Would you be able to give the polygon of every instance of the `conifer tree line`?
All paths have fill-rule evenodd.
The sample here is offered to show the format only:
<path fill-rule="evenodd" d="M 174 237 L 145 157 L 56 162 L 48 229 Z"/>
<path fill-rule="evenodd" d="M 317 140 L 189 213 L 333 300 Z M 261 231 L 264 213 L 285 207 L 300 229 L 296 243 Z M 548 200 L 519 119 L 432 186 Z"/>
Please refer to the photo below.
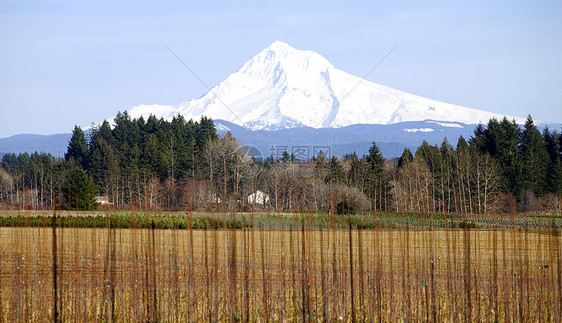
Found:
<path fill-rule="evenodd" d="M 322 154 L 304 163 L 294 160 L 293 156 L 286 154 L 279 160 L 267 159 L 259 180 L 271 197 L 270 202 L 282 210 L 290 210 L 296 207 L 294 195 L 308 196 L 306 209 L 331 210 L 330 203 L 349 203 L 354 210 L 374 210 L 420 213 L 453 213 L 457 214 L 503 212 L 560 211 L 562 190 L 562 135 L 546 127 L 541 134 L 530 116 L 522 128 L 515 121 L 491 119 L 487 125 L 479 124 L 468 141 L 460 136 L 455 147 L 445 138 L 441 145 L 430 145 L 425 141 L 413 152 L 406 148 L 400 158 L 385 160 L 374 141 L 367 155 L 360 158 L 355 153 L 339 158 L 327 158 Z"/>
<path fill-rule="evenodd" d="M 367 155 L 360 157 L 355 153 L 340 158 L 322 153 L 304 162 L 285 152 L 279 160 L 269 156 L 260 166 L 237 151 L 239 143 L 229 134 L 218 136 L 212 120 L 203 117 L 198 123 L 176 115 L 170 122 L 155 117 L 132 119 L 126 112 L 117 114 L 113 128 L 106 122 L 93 129 L 88 138 L 79 127 L 75 127 L 64 160 L 45 154 L 8 154 L 4 156 L 0 170 L 0 197 L 5 205 L 33 208 L 50 207 L 53 190 L 63 194 L 62 208 L 83 209 L 95 208 L 94 196 L 106 196 L 112 207 L 145 209 L 172 208 L 180 209 L 186 206 L 188 197 L 193 203 L 193 208 L 201 210 L 248 210 L 247 196 L 258 189 L 268 194 L 268 201 L 259 201 L 258 207 L 278 212 L 299 209 L 322 211 L 335 210 L 335 203 L 356 210 L 382 210 L 421 213 L 462 213 L 550 211 L 559 211 L 562 192 L 562 137 L 557 131 L 545 128 L 542 134 L 529 116 L 523 127 L 507 119 L 491 119 L 487 125 L 478 124 L 471 139 L 460 137 L 454 148 L 445 138 L 441 145 L 430 145 L 425 141 L 413 153 L 406 148 L 400 158 L 386 160 L 374 142 Z"/>
<path fill-rule="evenodd" d="M 118 113 L 114 120 L 115 125 L 113 129 L 106 120 L 99 127 L 94 127 L 87 138 L 81 127 L 75 126 L 64 159 L 56 158 L 48 154 L 6 154 L 2 160 L 0 193 L 2 200 L 10 204 L 35 208 L 45 205 L 50 205 L 53 192 L 65 197 L 61 202 L 63 208 L 72 209 L 90 209 L 95 207 L 94 196 L 108 196 L 109 202 L 118 207 L 131 206 L 141 203 L 155 203 L 157 192 L 164 186 L 174 191 L 177 182 L 184 182 L 188 179 L 205 179 L 203 149 L 208 141 L 218 140 L 213 121 L 203 117 L 199 122 L 187 121 L 181 116 L 176 116 L 170 122 L 154 117 L 133 119 L 125 112 Z M 153 200 L 148 201 L 149 195 Z"/>

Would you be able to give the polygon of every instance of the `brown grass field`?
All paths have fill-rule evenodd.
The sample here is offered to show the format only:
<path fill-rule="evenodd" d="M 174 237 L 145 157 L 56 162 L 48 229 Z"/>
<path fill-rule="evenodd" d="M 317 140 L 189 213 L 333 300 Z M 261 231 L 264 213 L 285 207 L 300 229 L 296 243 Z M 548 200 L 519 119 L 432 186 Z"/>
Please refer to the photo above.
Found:
<path fill-rule="evenodd" d="M 290 321 L 485 321 L 560 322 L 562 300 L 561 231 L 544 226 L 531 229 L 507 228 L 500 230 L 412 228 L 399 227 L 364 230 L 356 228 L 311 229 L 305 222 L 296 221 L 282 229 L 261 228 L 233 230 L 187 230 L 84 228 L 56 228 L 56 248 L 53 244 L 53 228 L 0 228 L 0 322 L 82 321 L 107 322 Z"/>

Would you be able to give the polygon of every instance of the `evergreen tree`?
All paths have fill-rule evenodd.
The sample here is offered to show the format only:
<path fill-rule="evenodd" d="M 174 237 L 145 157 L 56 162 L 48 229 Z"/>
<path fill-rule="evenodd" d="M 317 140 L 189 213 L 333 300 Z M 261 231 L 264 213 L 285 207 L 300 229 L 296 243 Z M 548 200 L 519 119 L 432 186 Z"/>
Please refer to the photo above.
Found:
<path fill-rule="evenodd" d="M 117 175 L 118 169 L 117 161 L 112 148 L 105 139 L 99 137 L 93 140 L 91 155 L 90 172 L 98 188 L 102 188 L 105 193 L 108 193 L 109 189 L 110 183 Z"/>
<path fill-rule="evenodd" d="M 330 160 L 329 167 L 329 179 L 331 182 L 332 178 L 335 182 L 339 183 L 343 182 L 344 178 L 344 171 L 342 166 L 341 163 L 336 156 L 332 156 Z"/>
<path fill-rule="evenodd" d="M 168 175 L 166 166 L 164 165 L 163 158 L 160 145 L 158 138 L 155 133 L 150 133 L 147 138 L 145 148 L 143 152 L 142 159 L 144 171 L 150 174 L 157 175 L 163 181 Z"/>
<path fill-rule="evenodd" d="M 264 164 L 264 168 L 268 168 L 274 165 L 275 163 L 275 159 L 272 154 L 265 159 Z"/>
<path fill-rule="evenodd" d="M 456 150 L 468 150 L 469 148 L 469 146 L 467 142 L 462 135 L 458 138 Z"/>
<path fill-rule="evenodd" d="M 547 181 L 547 172 L 550 162 L 549 158 L 543 137 L 534 124 L 533 120 L 529 114 L 524 129 L 521 133 L 520 139 L 521 143 L 520 147 L 523 171 L 523 188 L 530 188 L 535 194 L 540 195 L 545 194 Z"/>
<path fill-rule="evenodd" d="M 290 157 L 290 161 L 294 163 L 300 162 L 298 158 L 297 159 L 293 152 L 291 152 Z"/>
<path fill-rule="evenodd" d="M 549 127 L 547 126 L 546 126 L 543 131 L 543 136 L 547 152 L 551 161 L 554 162 L 560 155 L 559 134 L 554 131 L 550 131 Z"/>
<path fill-rule="evenodd" d="M 73 166 L 66 181 L 63 186 L 63 195 L 64 199 L 63 208 L 70 210 L 93 210 L 99 205 L 94 196 L 95 192 L 95 188 L 92 177 L 86 173 L 87 172 L 78 166 Z"/>
<path fill-rule="evenodd" d="M 562 133 L 561 133 L 559 134 L 558 135 L 558 157 L 562 159 Z"/>
<path fill-rule="evenodd" d="M 500 165 L 502 176 L 502 191 L 511 193 L 515 196 L 519 197 L 522 190 L 522 167 L 518 142 L 521 131 L 514 119 L 511 123 L 505 116 L 500 123 L 495 119 L 490 119 L 486 133 L 486 150 Z"/>
<path fill-rule="evenodd" d="M 166 177 L 175 177 L 178 162 L 176 150 L 178 145 L 178 141 L 176 137 L 170 128 L 164 135 L 160 137 L 160 149 L 162 158 L 163 166 L 166 170 Z"/>
<path fill-rule="evenodd" d="M 441 153 L 438 147 L 430 145 L 424 140 L 421 146 L 416 150 L 415 155 L 415 159 L 424 163 L 429 171 L 429 174 L 431 178 L 430 185 L 431 190 L 426 191 L 426 195 L 430 191 L 432 196 L 436 196 L 436 189 L 441 162 Z"/>
<path fill-rule="evenodd" d="M 549 180 L 551 187 L 550 186 L 551 191 L 559 195 L 562 195 L 562 159 L 558 158 L 554 163 L 550 172 Z"/>
<path fill-rule="evenodd" d="M 326 162 L 327 162 L 325 156 L 324 152 L 321 149 L 316 157 L 316 162 L 317 166 L 325 166 Z"/>
<path fill-rule="evenodd" d="M 454 203 L 453 198 L 452 184 L 453 180 L 454 160 L 455 151 L 451 144 L 450 145 L 446 137 L 441 144 L 440 150 L 441 156 L 440 161 L 438 179 L 439 177 L 439 192 L 441 196 L 441 203 L 442 211 L 447 212 L 451 210 Z"/>
<path fill-rule="evenodd" d="M 138 142 L 139 136 L 139 129 L 136 120 L 132 120 L 126 111 L 122 113 L 118 112 L 115 118 L 114 117 L 115 126 L 112 132 L 117 142 L 121 144 L 121 145 L 126 144 L 130 147 L 132 147 L 134 143 Z"/>
<path fill-rule="evenodd" d="M 351 163 L 349 173 L 348 171 L 349 180 L 355 187 L 359 188 L 362 192 L 366 193 L 368 192 L 367 185 L 369 181 L 368 178 L 368 164 L 364 158 L 359 159 L 355 151 L 351 157 Z"/>
<path fill-rule="evenodd" d="M 115 126 L 112 132 L 115 139 L 115 143 L 114 151 L 116 154 L 120 164 L 127 170 L 130 166 L 127 162 L 134 146 L 140 144 L 140 130 L 136 121 L 132 120 L 127 112 L 121 113 L 119 111 L 114 119 Z"/>
<path fill-rule="evenodd" d="M 424 139 L 421 146 L 416 150 L 415 156 L 418 158 L 422 158 L 426 163 L 428 167 L 431 172 L 435 172 L 436 168 L 440 161 L 441 154 L 438 147 L 429 145 Z"/>
<path fill-rule="evenodd" d="M 469 140 L 470 149 L 474 151 L 480 152 L 484 152 L 487 150 L 486 147 L 486 131 L 484 127 L 480 122 L 475 129 L 474 131 L 474 135 Z"/>
<path fill-rule="evenodd" d="M 79 126 L 75 126 L 71 139 L 70 139 L 67 151 L 65 154 L 65 160 L 70 161 L 74 161 L 78 165 L 84 169 L 87 169 L 89 166 L 89 154 L 88 145 L 86 141 L 84 133 Z"/>
<path fill-rule="evenodd" d="M 408 148 L 405 148 L 401 156 L 398 161 L 398 167 L 400 168 L 404 166 L 413 161 L 413 156 L 411 152 Z"/>
<path fill-rule="evenodd" d="M 92 145 L 97 139 L 101 139 L 105 140 L 106 143 L 113 147 L 115 144 L 115 140 L 110 126 L 106 119 L 104 120 L 102 124 L 98 128 L 94 128 L 90 137 L 90 145 Z"/>
<path fill-rule="evenodd" d="M 497 156 L 498 154 L 497 144 L 497 140 L 501 131 L 500 130 L 500 123 L 495 117 L 489 120 L 487 127 L 484 131 L 484 144 L 483 151 L 489 153 L 493 157 Z"/>
<path fill-rule="evenodd" d="M 321 150 L 320 150 L 315 158 L 313 157 L 315 172 L 317 173 L 315 174 L 317 179 L 323 182 L 329 182 L 329 167 L 328 162 L 327 162 L 323 151 Z"/>
<path fill-rule="evenodd" d="M 283 151 L 281 159 L 282 162 L 289 162 L 291 159 L 289 153 L 287 151 Z"/>
<path fill-rule="evenodd" d="M 151 114 L 147 120 L 143 129 L 143 132 L 147 135 L 151 134 L 155 134 L 161 127 L 161 123 L 163 122 L 163 119 L 158 120 L 155 116 Z"/>
<path fill-rule="evenodd" d="M 199 146 L 203 147 L 207 141 L 218 139 L 218 136 L 213 122 L 210 118 L 202 117 L 195 131 L 196 133 L 196 137 Z"/>
<path fill-rule="evenodd" d="M 377 188 L 383 186 L 384 178 L 384 163 L 385 161 L 380 150 L 374 141 L 373 141 L 366 159 L 368 166 L 368 178 L 370 183 L 369 187 L 373 190 Z"/>
<path fill-rule="evenodd" d="M 31 160 L 30 156 L 26 151 L 25 153 L 18 155 L 18 161 L 20 173 L 22 174 L 22 185 L 26 186 L 30 186 L 31 182 L 32 175 L 31 170 Z"/>
<path fill-rule="evenodd" d="M 471 180 L 471 157 L 469 145 L 462 135 L 458 141 L 454 157 L 454 176 L 455 188 L 457 197 L 458 211 L 463 213 L 472 212 L 472 187 L 470 182 Z"/>
<path fill-rule="evenodd" d="M 213 121 L 210 118 L 202 117 L 199 123 L 196 124 L 194 129 L 195 137 L 195 141 L 194 150 L 193 154 L 198 161 L 199 162 L 194 163 L 194 167 L 200 170 L 205 169 L 205 159 L 203 156 L 203 150 L 207 143 L 217 139 L 218 137 Z M 200 171 L 200 177 L 204 177 L 204 172 Z"/>
<path fill-rule="evenodd" d="M 336 214 L 339 215 L 346 215 L 355 214 L 355 211 L 353 207 L 346 201 L 342 201 L 342 202 L 337 203 L 336 208 Z"/>
<path fill-rule="evenodd" d="M 189 136 L 187 129 L 186 123 L 184 117 L 178 114 L 178 115 L 173 117 L 171 123 L 172 152 L 173 156 L 172 156 L 174 163 L 174 171 L 171 175 L 175 177 L 176 180 L 184 179 L 187 175 L 189 166 L 187 164 L 189 153 L 187 143 L 190 141 L 187 141 Z"/>
<path fill-rule="evenodd" d="M 445 159 L 445 156 L 448 154 L 453 152 L 455 150 L 449 142 L 447 138 L 444 138 L 444 139 L 439 150 L 442 156 L 442 159 Z"/>
<path fill-rule="evenodd" d="M 15 170 L 18 165 L 18 161 L 17 156 L 13 153 L 6 153 L 2 158 L 2 167 L 7 171 L 10 173 L 14 170 Z"/>
<path fill-rule="evenodd" d="M 562 182 L 562 177 L 557 176 L 560 158 L 560 148 L 559 135 L 556 131 L 552 131 L 551 132 L 547 125 L 543 131 L 543 135 L 546 149 L 550 160 L 547 173 L 547 192 L 557 192 L 557 188 Z"/>

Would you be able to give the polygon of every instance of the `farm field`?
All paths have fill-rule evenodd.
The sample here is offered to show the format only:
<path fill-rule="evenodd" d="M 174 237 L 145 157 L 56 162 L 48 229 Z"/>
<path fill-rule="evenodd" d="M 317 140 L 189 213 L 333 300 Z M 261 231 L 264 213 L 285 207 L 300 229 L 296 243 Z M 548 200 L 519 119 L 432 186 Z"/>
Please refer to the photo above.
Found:
<path fill-rule="evenodd" d="M 0 322 L 51 322 L 55 317 L 62 321 L 111 321 L 120 322 L 143 321 L 334 321 L 505 321 L 559 321 L 561 317 L 562 263 L 560 229 L 549 226 L 550 220 L 540 222 L 534 227 L 503 226 L 499 229 L 472 229 L 468 226 L 450 225 L 434 227 L 431 221 L 425 225 L 380 225 L 374 229 L 363 229 L 360 224 L 315 226 L 311 216 L 303 216 L 271 225 L 266 221 L 256 221 L 259 225 L 204 230 L 144 228 L 63 228 L 39 227 L 1 227 L 0 233 Z"/>

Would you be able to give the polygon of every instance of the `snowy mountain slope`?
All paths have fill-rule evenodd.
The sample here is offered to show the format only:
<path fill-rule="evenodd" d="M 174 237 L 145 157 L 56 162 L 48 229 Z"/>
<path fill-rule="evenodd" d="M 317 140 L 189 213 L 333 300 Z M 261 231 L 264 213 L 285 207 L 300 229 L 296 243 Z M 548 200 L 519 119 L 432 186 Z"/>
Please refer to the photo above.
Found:
<path fill-rule="evenodd" d="M 408 121 L 433 120 L 468 124 L 485 123 L 492 117 L 502 119 L 503 115 L 441 102 L 421 97 L 364 80 L 335 68 L 330 62 L 315 52 L 297 50 L 282 42 L 276 41 L 243 65 L 240 69 L 199 99 L 191 99 L 176 107 L 169 106 L 147 105 L 136 106 L 129 111 L 132 117 L 147 116 L 151 114 L 167 119 L 179 113 L 189 119 L 199 119 L 203 116 L 224 120 L 251 130 L 273 130 L 306 126 L 314 128 L 338 128 L 356 124 L 391 124 Z M 525 119 L 515 118 L 518 123 L 523 123 Z"/>

